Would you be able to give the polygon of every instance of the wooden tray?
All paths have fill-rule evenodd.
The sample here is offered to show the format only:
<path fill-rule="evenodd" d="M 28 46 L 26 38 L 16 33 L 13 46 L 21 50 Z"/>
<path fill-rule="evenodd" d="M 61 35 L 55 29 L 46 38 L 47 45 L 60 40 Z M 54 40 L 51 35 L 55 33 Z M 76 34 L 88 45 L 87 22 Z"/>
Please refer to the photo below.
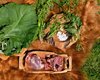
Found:
<path fill-rule="evenodd" d="M 34 51 L 30 52 L 33 53 L 34 55 L 34 53 L 41 57 L 42 57 L 47 54 L 56 54 L 65 58 L 65 62 L 64 66 L 65 64 L 65 69 L 62 71 L 55 71 L 57 72 L 51 71 L 35 71 L 31 70 L 31 71 L 27 69 L 26 68 L 24 64 L 23 65 L 24 61 L 25 60 L 23 60 L 26 54 L 24 50 L 22 54 L 21 55 L 20 57 L 19 55 L 19 69 L 23 70 L 28 73 L 45 73 L 54 74 L 65 73 L 72 70 L 72 57 L 65 54 L 61 54 L 61 55 L 58 54 L 53 52 L 41 51 Z M 67 65 L 68 64 L 70 65 Z"/>

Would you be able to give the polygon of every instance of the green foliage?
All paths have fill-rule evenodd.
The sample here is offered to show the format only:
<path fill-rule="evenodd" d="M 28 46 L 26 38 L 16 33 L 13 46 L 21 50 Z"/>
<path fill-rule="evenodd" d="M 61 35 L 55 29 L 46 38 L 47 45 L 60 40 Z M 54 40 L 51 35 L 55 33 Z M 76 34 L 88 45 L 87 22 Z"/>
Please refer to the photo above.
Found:
<path fill-rule="evenodd" d="M 56 23 L 52 24 L 52 28 L 51 26 L 49 34 L 48 38 L 52 37 L 58 30 L 58 24 L 54 24 Z"/>
<path fill-rule="evenodd" d="M 78 5 L 79 1 L 80 0 L 60 0 L 62 1 L 58 0 L 53 1 L 56 2 L 61 8 L 64 4 L 65 5 L 68 7 L 68 11 L 64 12 L 66 17 L 67 23 L 65 26 L 66 31 L 73 35 L 76 35 L 79 31 L 82 24 L 82 20 L 81 22 L 80 17 L 76 16 L 72 13 L 71 12 L 70 10 L 73 9 Z"/>
<path fill-rule="evenodd" d="M 82 24 L 82 20 L 81 22 L 80 17 L 76 16 L 73 14 L 69 12 L 67 12 L 66 17 L 67 22 L 68 21 L 65 26 L 66 32 L 67 30 L 70 34 L 75 35 L 77 32 L 78 34 L 78 30 L 79 31 Z"/>
<path fill-rule="evenodd" d="M 78 5 L 79 1 L 80 0 L 72 0 L 73 3 L 71 4 L 70 2 L 70 7 L 74 8 Z"/>
<path fill-rule="evenodd" d="M 82 45 L 79 43 L 76 44 L 76 49 L 77 51 L 81 51 L 82 49 Z"/>
<path fill-rule="evenodd" d="M 43 5 L 49 0 L 37 0 L 37 7 L 38 9 L 43 7 Z"/>
<path fill-rule="evenodd" d="M 82 70 L 86 72 L 87 75 L 89 80 L 100 80 L 100 39 L 98 40 L 97 41 L 93 47 L 92 51 L 91 49 L 91 54 L 84 65 L 82 69 Z"/>
<path fill-rule="evenodd" d="M 37 7 L 38 21 L 38 25 L 39 29 L 40 30 L 36 31 L 40 33 L 38 34 L 40 38 L 43 38 L 44 34 L 43 35 L 43 31 L 46 26 L 46 25 L 45 21 L 47 17 L 50 12 L 50 10 L 53 6 L 53 4 L 52 0 L 38 0 Z"/>
<path fill-rule="evenodd" d="M 100 5 L 100 0 L 97 0 L 98 5 Z"/>
<path fill-rule="evenodd" d="M 58 5 L 62 7 L 64 4 L 68 3 L 67 0 L 54 0 L 54 2 L 58 4 Z"/>
<path fill-rule="evenodd" d="M 57 0 L 41 0 L 43 1 L 39 0 L 38 1 L 37 8 L 38 20 L 38 24 L 39 30 L 36 32 L 39 32 L 39 36 L 40 38 L 43 37 L 43 30 L 45 29 L 46 25 L 46 23 L 44 23 L 45 19 L 46 19 L 48 14 L 50 12 L 50 8 L 51 10 L 53 6 L 53 2 L 57 3 L 61 8 L 65 3 L 68 7 L 72 8 L 76 7 L 78 4 L 79 0 L 73 0 L 71 3 L 71 0 L 61 0 L 63 1 Z M 82 24 L 82 23 L 79 17 L 75 16 L 76 15 L 69 13 L 71 12 L 67 12 L 66 17 L 66 19 L 70 20 L 70 23 L 66 24 L 65 27 L 66 30 L 73 35 L 77 33 L 80 28 L 80 27 Z M 75 25 L 76 27 L 79 29 L 75 29 Z M 56 32 L 56 31 L 57 30 L 53 31 Z M 52 32 L 51 34 L 53 34 Z M 72 4 L 74 5 L 71 5 Z"/>
<path fill-rule="evenodd" d="M 0 5 L 0 9 L 2 6 L 3 5 Z"/>
<path fill-rule="evenodd" d="M 80 0 L 60 0 L 62 1 L 58 0 L 54 0 L 54 2 L 58 4 L 58 5 L 62 7 L 64 5 L 65 5 L 70 8 L 74 8 L 78 5 L 79 1 Z"/>
<path fill-rule="evenodd" d="M 98 11 L 98 14 L 100 14 L 100 11 Z"/>
<path fill-rule="evenodd" d="M 23 5 L 12 3 L 8 3 L 10 4 L 7 4 L 4 6 L 0 8 L 0 50 L 2 50 L 6 55 L 10 55 L 14 53 L 18 53 L 22 48 L 27 46 L 30 42 L 31 41 L 32 41 L 34 36 L 36 32 L 37 27 L 38 29 L 37 24 L 37 17 L 35 9 L 36 8 L 32 5 Z"/>

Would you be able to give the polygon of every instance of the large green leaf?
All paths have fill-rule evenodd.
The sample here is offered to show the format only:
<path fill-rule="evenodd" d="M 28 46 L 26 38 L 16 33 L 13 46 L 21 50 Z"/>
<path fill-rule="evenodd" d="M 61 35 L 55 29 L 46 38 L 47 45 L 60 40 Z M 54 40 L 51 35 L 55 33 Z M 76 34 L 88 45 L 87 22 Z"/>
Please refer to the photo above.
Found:
<path fill-rule="evenodd" d="M 26 47 L 29 42 L 32 41 L 34 36 L 36 32 L 37 27 L 38 29 L 37 24 L 37 17 L 35 7 L 32 5 L 23 5 L 12 3 L 8 3 L 10 4 L 7 4 L 4 6 L 0 8 L 0 50 L 1 50 L 7 55 L 14 54 L 12 53 L 18 52 L 22 49 L 20 48 Z"/>

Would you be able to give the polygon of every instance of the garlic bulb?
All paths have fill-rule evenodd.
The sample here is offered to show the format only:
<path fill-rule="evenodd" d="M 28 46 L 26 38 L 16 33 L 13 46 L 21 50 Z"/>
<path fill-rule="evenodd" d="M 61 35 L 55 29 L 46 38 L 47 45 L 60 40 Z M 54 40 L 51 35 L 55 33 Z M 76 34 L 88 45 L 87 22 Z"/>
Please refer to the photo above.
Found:
<path fill-rule="evenodd" d="M 57 36 L 60 42 L 61 41 L 66 41 L 68 38 L 68 36 L 64 33 L 60 31 L 58 33 L 57 31 Z"/>

